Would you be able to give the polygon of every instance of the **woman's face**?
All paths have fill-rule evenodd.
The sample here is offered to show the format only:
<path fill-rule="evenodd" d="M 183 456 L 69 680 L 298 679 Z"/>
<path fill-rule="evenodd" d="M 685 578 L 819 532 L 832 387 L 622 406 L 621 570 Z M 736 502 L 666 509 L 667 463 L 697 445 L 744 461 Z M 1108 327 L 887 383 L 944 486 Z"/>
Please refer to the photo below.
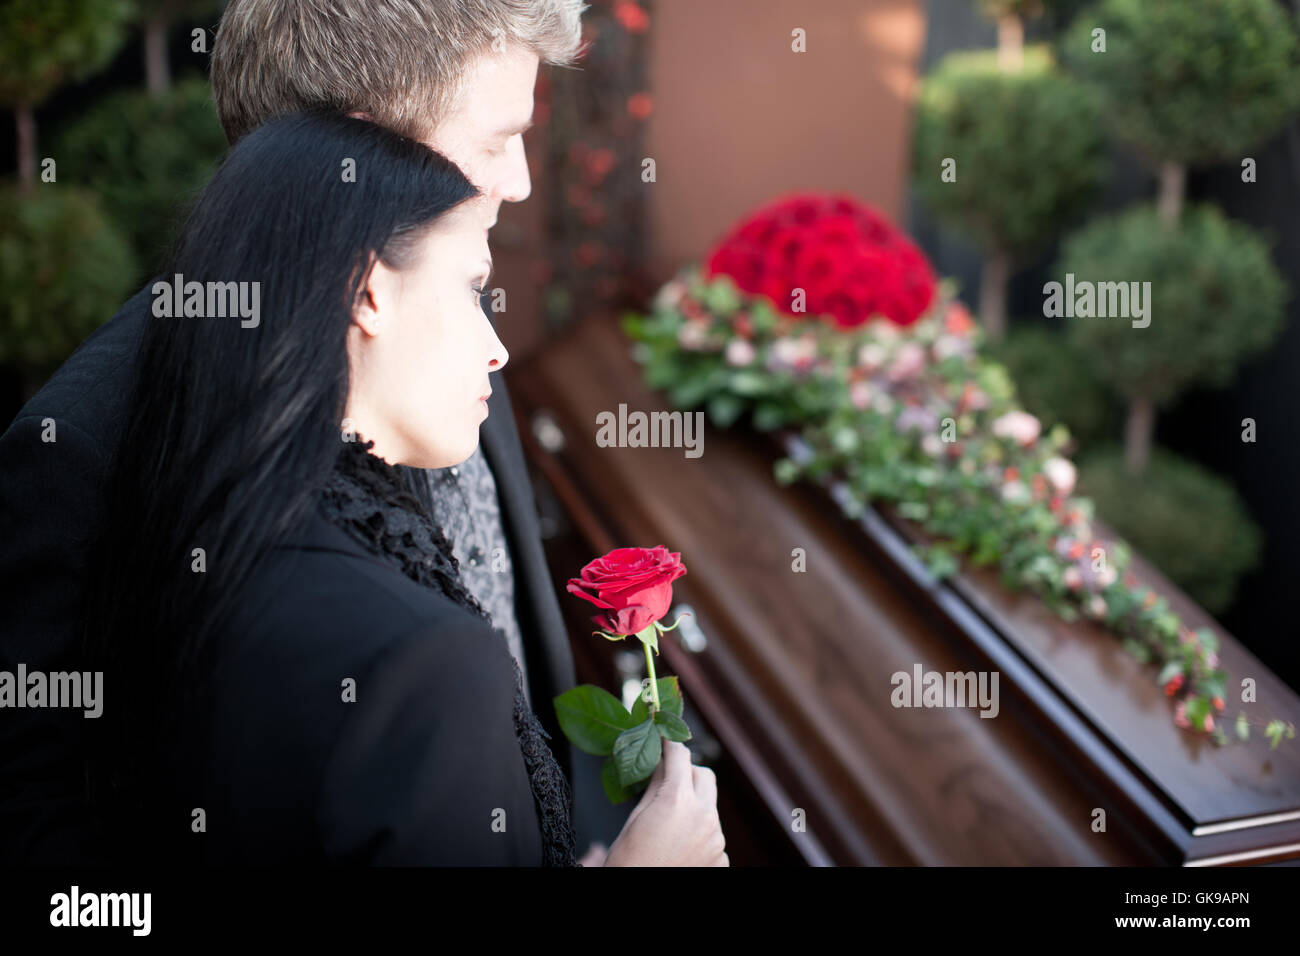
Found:
<path fill-rule="evenodd" d="M 390 463 L 437 469 L 458 464 L 474 453 L 479 441 L 479 427 L 489 414 L 484 397 L 491 392 L 490 373 L 504 368 L 509 356 L 480 305 L 478 290 L 485 289 L 491 266 L 487 240 L 488 202 L 473 198 L 444 215 L 417 245 L 414 262 L 400 272 L 377 261 L 354 310 L 348 337 L 351 382 L 343 431 L 358 432 L 363 440 L 374 440 L 372 451 Z"/>

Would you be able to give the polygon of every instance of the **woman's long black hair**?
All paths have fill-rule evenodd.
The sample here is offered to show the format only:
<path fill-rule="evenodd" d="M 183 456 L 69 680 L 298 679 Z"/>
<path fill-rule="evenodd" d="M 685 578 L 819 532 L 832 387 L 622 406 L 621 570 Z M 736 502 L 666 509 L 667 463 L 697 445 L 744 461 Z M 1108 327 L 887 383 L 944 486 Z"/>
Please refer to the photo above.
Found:
<path fill-rule="evenodd" d="M 260 315 L 255 327 L 238 316 L 160 317 L 158 306 L 149 314 L 137 358 L 134 385 L 104 491 L 103 522 L 90 552 L 81 645 L 94 670 L 103 670 L 107 706 L 86 740 L 88 797 L 100 829 L 128 843 L 147 829 L 149 795 L 158 792 L 161 735 L 191 686 L 186 675 L 205 665 L 205 645 L 269 550 L 308 517 L 322 481 L 338 460 L 349 379 L 346 338 L 353 307 L 375 257 L 398 269 L 409 266 L 429 225 L 479 192 L 453 163 L 429 148 L 369 122 L 326 112 L 276 118 L 237 142 L 198 198 L 164 265 L 165 281 L 258 283 Z"/>

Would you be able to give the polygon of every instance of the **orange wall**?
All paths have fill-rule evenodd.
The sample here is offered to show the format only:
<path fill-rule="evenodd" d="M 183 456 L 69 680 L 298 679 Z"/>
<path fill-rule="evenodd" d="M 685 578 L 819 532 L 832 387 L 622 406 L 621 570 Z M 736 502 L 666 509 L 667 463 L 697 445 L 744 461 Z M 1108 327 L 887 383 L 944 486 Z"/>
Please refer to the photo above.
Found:
<path fill-rule="evenodd" d="M 846 190 L 898 220 L 904 208 L 910 139 L 910 101 L 924 42 L 923 0 L 816 0 L 809 2 L 758 0 L 665 0 L 653 6 L 650 75 L 655 108 L 647 129 L 647 155 L 656 159 L 657 183 L 649 184 L 650 274 L 663 279 L 684 262 L 699 258 L 732 222 L 765 200 L 790 190 Z M 795 27 L 806 30 L 806 53 L 791 52 Z"/>

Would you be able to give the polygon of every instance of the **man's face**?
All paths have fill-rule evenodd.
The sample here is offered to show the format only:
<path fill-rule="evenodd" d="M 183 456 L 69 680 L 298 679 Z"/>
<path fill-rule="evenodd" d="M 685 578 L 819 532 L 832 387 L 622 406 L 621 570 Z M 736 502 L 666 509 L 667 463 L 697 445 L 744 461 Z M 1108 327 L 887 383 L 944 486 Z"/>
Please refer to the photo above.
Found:
<path fill-rule="evenodd" d="M 506 45 L 504 54 L 489 52 L 479 57 L 471 68 L 464 96 L 457 109 L 445 119 L 426 143 L 456 163 L 485 196 L 488 210 L 487 227 L 495 225 L 501 201 L 520 202 L 529 196 L 531 188 L 522 135 L 532 124 L 533 94 L 539 63 L 537 55 L 517 45 Z"/>

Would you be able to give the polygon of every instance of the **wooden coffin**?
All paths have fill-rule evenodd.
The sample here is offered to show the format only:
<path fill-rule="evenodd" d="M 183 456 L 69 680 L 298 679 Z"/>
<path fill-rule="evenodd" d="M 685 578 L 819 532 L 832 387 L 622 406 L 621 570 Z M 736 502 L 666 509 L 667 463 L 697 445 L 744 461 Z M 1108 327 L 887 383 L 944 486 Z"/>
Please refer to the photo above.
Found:
<path fill-rule="evenodd" d="M 670 621 L 687 608 L 693 617 L 662 639 L 659 670 L 680 676 L 697 760 L 714 766 L 731 863 L 833 865 L 1228 865 L 1300 858 L 1300 741 L 1287 741 L 1272 751 L 1260 731 L 1225 748 L 1177 728 L 1151 667 L 1138 664 L 1111 634 L 1090 623 L 1061 621 L 1032 596 L 1006 591 L 988 568 L 937 583 L 910 551 L 915 529 L 876 510 L 851 521 L 837 505 L 835 484 L 778 486 L 771 464 L 796 438 L 706 427 L 701 456 L 688 458 L 682 448 L 598 447 L 596 415 L 605 410 L 670 410 L 663 397 L 645 387 L 629 343 L 611 318 L 574 323 L 509 374 L 520 430 L 534 474 L 552 573 L 571 625 L 578 679 L 614 689 L 632 672 L 618 670 L 616 645 L 592 637 L 587 605 L 561 590 L 586 561 L 614 547 L 663 545 L 680 553 L 689 573 L 676 581 Z M 1208 623 L 1222 636 L 1221 659 L 1234 680 L 1253 676 L 1258 686 L 1257 720 L 1274 716 L 1300 724 L 1300 698 L 1152 567 L 1134 556 L 1135 573 L 1165 595 L 1190 627 Z M 998 672 L 998 715 L 983 718 L 978 708 L 893 707 L 891 674 L 926 672 Z M 806 572 L 791 570 L 795 547 L 806 552 Z"/>

